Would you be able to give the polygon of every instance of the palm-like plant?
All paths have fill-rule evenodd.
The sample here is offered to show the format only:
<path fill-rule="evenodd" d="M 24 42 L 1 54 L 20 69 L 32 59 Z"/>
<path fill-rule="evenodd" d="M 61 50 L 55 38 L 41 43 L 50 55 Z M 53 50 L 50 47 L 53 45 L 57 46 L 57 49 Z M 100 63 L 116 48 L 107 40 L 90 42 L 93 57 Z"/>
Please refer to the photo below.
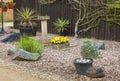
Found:
<path fill-rule="evenodd" d="M 60 18 L 62 19 L 58 18 L 54 23 L 55 26 L 57 30 L 57 32 L 63 32 L 63 31 L 68 29 L 66 28 L 69 23 L 70 25 L 70 21 L 66 19 Z"/>
<path fill-rule="evenodd" d="M 32 25 L 31 20 L 33 20 L 35 16 L 34 15 L 35 13 L 33 9 L 27 8 L 21 8 L 23 9 L 18 10 L 20 9 L 17 9 L 17 14 L 16 12 L 17 18 L 16 19 L 20 21 L 21 21 L 22 24 L 28 25 Z"/>

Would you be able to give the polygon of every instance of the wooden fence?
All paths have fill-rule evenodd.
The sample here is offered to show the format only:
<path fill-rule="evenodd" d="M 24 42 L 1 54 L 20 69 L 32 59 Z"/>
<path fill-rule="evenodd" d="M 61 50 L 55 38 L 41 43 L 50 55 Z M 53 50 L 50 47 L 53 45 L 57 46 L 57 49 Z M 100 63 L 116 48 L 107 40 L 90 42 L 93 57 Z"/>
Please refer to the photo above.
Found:
<path fill-rule="evenodd" d="M 73 36 L 74 34 L 74 30 L 76 19 L 76 15 L 75 17 L 76 12 L 72 9 L 70 4 L 69 4 L 67 0 L 58 0 L 54 3 L 52 4 L 39 6 L 41 5 L 38 2 L 38 0 L 13 0 L 18 3 L 16 5 L 14 11 L 15 12 L 16 12 L 16 8 L 27 7 L 28 7 L 32 8 L 36 10 L 37 14 L 46 15 L 50 16 L 50 20 L 48 22 L 48 32 L 51 33 L 56 33 L 55 26 L 53 24 L 57 18 L 64 18 L 69 19 L 71 23 L 70 24 L 67 29 L 68 29 L 68 35 Z M 102 21 L 99 26 L 86 32 L 80 34 L 79 37 L 84 37 L 95 38 L 105 40 L 111 40 L 120 41 L 120 27 L 117 25 L 108 26 L 104 21 Z M 15 21 L 15 26 L 17 26 L 17 22 L 16 24 L 17 21 Z"/>

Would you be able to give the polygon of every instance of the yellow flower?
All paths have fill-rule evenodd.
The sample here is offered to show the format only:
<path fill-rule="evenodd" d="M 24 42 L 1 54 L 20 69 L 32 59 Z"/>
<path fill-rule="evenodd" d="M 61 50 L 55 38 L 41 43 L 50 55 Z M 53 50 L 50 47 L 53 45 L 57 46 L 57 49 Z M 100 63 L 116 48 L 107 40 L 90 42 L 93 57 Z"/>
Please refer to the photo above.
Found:
<path fill-rule="evenodd" d="M 68 43 L 69 42 L 69 38 L 62 36 L 57 36 L 53 38 L 49 41 L 53 44 L 61 44 Z"/>

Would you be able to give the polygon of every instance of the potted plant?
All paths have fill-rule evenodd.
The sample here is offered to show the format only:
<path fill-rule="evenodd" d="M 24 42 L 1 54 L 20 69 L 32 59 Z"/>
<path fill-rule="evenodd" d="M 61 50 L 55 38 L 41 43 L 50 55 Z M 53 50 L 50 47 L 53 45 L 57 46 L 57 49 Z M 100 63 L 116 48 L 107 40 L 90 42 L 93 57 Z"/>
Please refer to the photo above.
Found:
<path fill-rule="evenodd" d="M 70 23 L 70 21 L 66 19 L 60 18 L 62 19 L 58 18 L 54 23 L 55 26 L 57 31 L 58 32 L 60 36 L 66 36 L 67 25 L 71 24 Z"/>
<path fill-rule="evenodd" d="M 11 1 L 9 2 L 8 3 L 8 7 L 9 9 L 13 9 L 14 5 L 15 7 L 16 2 Z"/>
<path fill-rule="evenodd" d="M 71 40 L 67 37 L 61 36 L 57 36 L 53 38 L 50 40 L 50 44 L 51 43 L 53 49 L 58 49 L 65 48 L 69 46 L 69 41 Z"/>
<path fill-rule="evenodd" d="M 34 22 L 33 21 L 34 17 L 35 19 L 35 13 L 33 9 L 27 8 L 23 8 L 19 10 L 18 8 L 17 11 L 16 16 L 17 16 L 16 20 L 20 21 L 20 25 L 19 23 L 20 28 L 20 32 L 23 36 L 23 34 L 30 36 L 33 35 L 31 36 L 35 36 L 36 35 L 37 27 L 36 23 Z"/>
<path fill-rule="evenodd" d="M 1 6 L 0 6 L 2 10 L 2 12 L 7 12 L 8 4 L 5 2 L 1 3 Z"/>
<path fill-rule="evenodd" d="M 86 71 L 92 66 L 93 60 L 94 59 L 98 57 L 99 56 L 99 52 L 97 48 L 92 42 L 92 41 L 88 39 L 84 39 L 83 41 L 83 45 L 81 46 L 81 50 L 80 55 L 81 53 L 82 58 L 78 58 L 74 60 L 74 64 L 76 69 L 76 72 L 79 74 L 86 74 Z"/>

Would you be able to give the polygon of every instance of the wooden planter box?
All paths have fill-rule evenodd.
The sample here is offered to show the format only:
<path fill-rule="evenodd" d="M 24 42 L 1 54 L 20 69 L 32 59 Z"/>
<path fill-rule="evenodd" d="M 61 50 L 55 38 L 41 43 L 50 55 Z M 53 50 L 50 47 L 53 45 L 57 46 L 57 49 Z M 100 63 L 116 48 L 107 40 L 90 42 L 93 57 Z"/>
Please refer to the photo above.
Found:
<path fill-rule="evenodd" d="M 70 43 L 66 43 L 64 44 L 57 44 L 59 45 L 52 44 L 52 48 L 55 49 L 63 49 L 69 47 Z"/>

